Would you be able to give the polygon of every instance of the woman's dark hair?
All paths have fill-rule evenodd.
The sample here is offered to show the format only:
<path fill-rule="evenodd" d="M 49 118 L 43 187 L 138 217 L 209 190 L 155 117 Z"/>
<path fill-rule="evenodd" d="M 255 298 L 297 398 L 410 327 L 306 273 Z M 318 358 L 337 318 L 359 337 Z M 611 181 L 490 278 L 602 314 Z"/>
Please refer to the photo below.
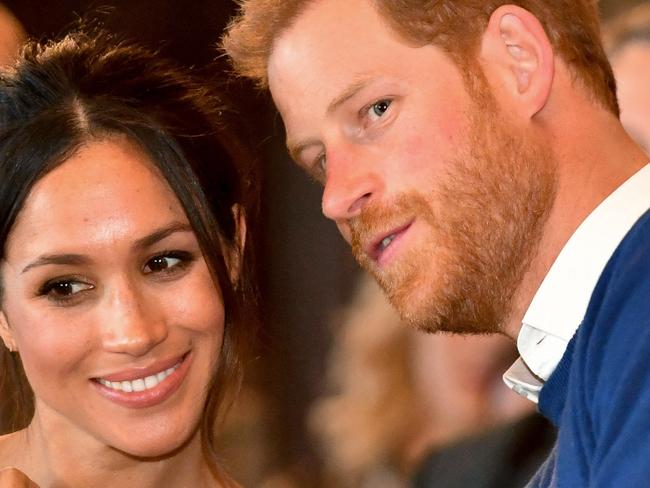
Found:
<path fill-rule="evenodd" d="M 6 242 L 16 219 L 33 185 L 51 170 L 67 160 L 85 143 L 121 135 L 138 145 L 158 168 L 180 201 L 194 230 L 213 278 L 221 288 L 226 314 L 224 339 L 218 368 L 213 377 L 201 427 L 206 455 L 216 464 L 214 425 L 229 395 L 241 382 L 243 356 L 251 344 L 257 322 L 249 239 L 244 251 L 239 235 L 238 209 L 249 215 L 256 213 L 255 198 L 257 194 L 250 155 L 225 120 L 232 116 L 223 99 L 171 63 L 140 47 L 116 41 L 107 33 L 78 31 L 57 42 L 46 44 L 31 42 L 24 47 L 21 57 L 12 69 L 0 75 L 0 254 L 0 261 L 5 259 Z M 33 415 L 33 393 L 26 379 L 18 356 L 0 344 L 0 418 L 13 413 L 10 423 L 13 429 L 25 428 Z M 233 269 L 238 277 L 231 279 Z"/>

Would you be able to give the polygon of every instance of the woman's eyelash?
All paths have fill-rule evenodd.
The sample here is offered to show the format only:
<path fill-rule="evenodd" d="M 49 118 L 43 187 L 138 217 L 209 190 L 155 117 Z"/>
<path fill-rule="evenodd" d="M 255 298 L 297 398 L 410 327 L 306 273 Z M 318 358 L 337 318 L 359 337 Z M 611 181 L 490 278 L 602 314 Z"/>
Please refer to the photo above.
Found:
<path fill-rule="evenodd" d="M 95 288 L 95 285 L 88 282 L 87 278 L 72 275 L 54 278 L 43 283 L 37 290 L 37 296 L 45 297 L 56 303 L 67 303 L 77 298 L 79 294 Z M 194 253 L 183 251 L 165 251 L 155 255 L 147 260 L 143 267 L 144 274 L 167 275 L 186 269 L 195 259 Z"/>
<path fill-rule="evenodd" d="M 143 267 L 143 272 L 148 274 L 153 273 L 169 273 L 174 271 L 183 269 L 196 259 L 192 253 L 185 251 L 163 251 L 148 259 Z"/>
<path fill-rule="evenodd" d="M 45 296 L 54 301 L 59 302 L 64 302 L 72 299 L 79 293 L 88 290 L 93 289 L 94 285 L 88 283 L 82 278 L 75 276 L 71 276 L 67 277 L 60 277 L 47 281 L 41 285 L 37 292 L 38 296 Z"/>

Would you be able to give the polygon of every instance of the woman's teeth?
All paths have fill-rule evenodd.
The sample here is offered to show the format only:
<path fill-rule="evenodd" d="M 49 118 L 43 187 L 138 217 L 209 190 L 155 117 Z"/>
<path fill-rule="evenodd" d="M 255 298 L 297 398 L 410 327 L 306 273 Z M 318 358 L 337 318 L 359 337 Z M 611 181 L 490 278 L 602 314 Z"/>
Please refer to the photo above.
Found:
<path fill-rule="evenodd" d="M 97 381 L 106 387 L 116 390 L 127 392 L 139 392 L 154 388 L 161 382 L 163 381 L 177 369 L 180 365 L 180 363 L 157 374 L 129 381 L 112 382 L 99 378 Z"/>

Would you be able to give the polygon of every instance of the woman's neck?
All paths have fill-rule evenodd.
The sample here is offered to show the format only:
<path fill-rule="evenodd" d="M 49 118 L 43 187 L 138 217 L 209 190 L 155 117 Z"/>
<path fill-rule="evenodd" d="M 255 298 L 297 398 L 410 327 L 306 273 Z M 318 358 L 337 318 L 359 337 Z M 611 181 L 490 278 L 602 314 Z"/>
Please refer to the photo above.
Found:
<path fill-rule="evenodd" d="M 0 460 L 4 465 L 17 467 L 42 487 L 63 485 L 71 487 L 94 486 L 136 486 L 140 487 L 181 486 L 211 487 L 220 486 L 206 461 L 201 444 L 200 431 L 195 432 L 188 441 L 169 455 L 151 459 L 136 458 L 104 444 L 87 433 L 61 422 L 49 422 L 36 415 L 29 427 L 6 437 L 0 447 Z"/>

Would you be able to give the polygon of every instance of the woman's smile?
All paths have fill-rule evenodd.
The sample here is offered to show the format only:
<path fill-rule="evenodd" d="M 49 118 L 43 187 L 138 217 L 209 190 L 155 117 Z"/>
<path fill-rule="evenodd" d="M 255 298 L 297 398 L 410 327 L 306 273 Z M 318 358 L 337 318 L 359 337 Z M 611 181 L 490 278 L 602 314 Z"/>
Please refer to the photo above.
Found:
<path fill-rule="evenodd" d="M 110 375 L 91 379 L 92 383 L 100 395 L 117 404 L 129 408 L 146 408 L 160 404 L 174 395 L 181 386 L 188 373 L 192 360 L 191 353 L 187 352 L 183 356 L 156 363 L 147 368 L 126 370 Z"/>

